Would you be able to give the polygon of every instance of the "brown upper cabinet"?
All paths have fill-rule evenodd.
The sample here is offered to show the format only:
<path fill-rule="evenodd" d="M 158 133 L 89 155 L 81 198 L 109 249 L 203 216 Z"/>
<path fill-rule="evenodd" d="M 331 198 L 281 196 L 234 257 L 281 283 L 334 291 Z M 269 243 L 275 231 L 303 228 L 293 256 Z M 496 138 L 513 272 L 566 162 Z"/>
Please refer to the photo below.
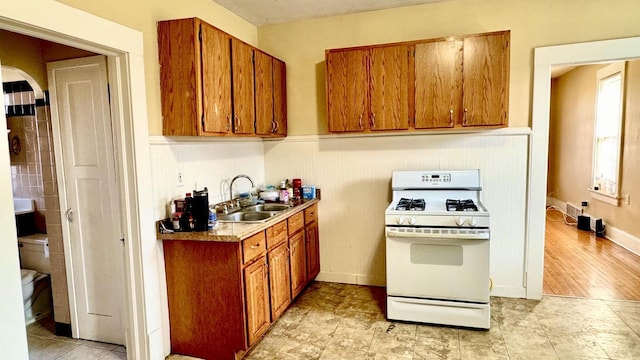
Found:
<path fill-rule="evenodd" d="M 409 48 L 405 45 L 377 47 L 373 48 L 327 51 L 326 55 L 327 77 L 327 96 L 329 120 L 329 131 L 336 132 L 407 129 L 409 125 L 407 95 L 408 97 L 408 80 Z"/>
<path fill-rule="evenodd" d="M 281 61 L 258 50 L 197 18 L 162 21 L 158 23 L 158 31 L 161 97 L 163 122 L 163 135 L 172 136 L 286 136 L 286 110 L 281 109 L 286 106 L 286 65 Z M 269 95 L 272 106 L 264 110 L 262 99 L 258 99 L 258 85 L 262 86 L 264 80 L 259 77 L 254 61 L 255 54 L 268 58 L 272 74 L 277 62 L 278 76 L 272 75 L 269 81 Z M 272 113 L 278 113 L 276 130 L 265 133 L 257 132 L 256 127 L 259 114 Z M 277 90 L 274 86 L 275 80 L 279 81 Z"/>
<path fill-rule="evenodd" d="M 287 130 L 286 109 L 286 66 L 284 62 L 259 51 L 255 51 L 255 78 L 256 116 L 255 120 L 256 134 L 263 136 L 286 136 Z"/>
<path fill-rule="evenodd" d="M 509 70 L 509 31 L 503 31 L 455 38 L 426 40 L 359 48 L 328 50 L 326 54 L 328 119 L 329 132 L 337 132 L 380 130 L 411 130 L 489 126 L 494 127 L 507 126 Z M 408 50 L 408 61 L 401 61 Z"/>

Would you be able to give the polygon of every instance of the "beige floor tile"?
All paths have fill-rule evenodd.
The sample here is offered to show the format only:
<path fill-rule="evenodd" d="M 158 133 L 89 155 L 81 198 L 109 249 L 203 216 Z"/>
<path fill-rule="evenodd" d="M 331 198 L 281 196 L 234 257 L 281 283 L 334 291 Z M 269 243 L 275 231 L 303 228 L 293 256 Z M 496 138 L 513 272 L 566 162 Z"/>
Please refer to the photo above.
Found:
<path fill-rule="evenodd" d="M 460 348 L 460 341 L 456 338 L 443 338 L 423 337 L 417 336 L 414 349 L 413 360 L 455 360 L 460 359 L 461 355 Z"/>
<path fill-rule="evenodd" d="M 126 353 L 126 348 L 124 346 L 118 345 L 113 351 L 119 352 Z"/>
<path fill-rule="evenodd" d="M 327 346 L 329 348 L 336 350 L 340 349 L 345 350 L 352 350 L 362 352 L 366 352 L 370 347 L 375 331 L 374 329 L 366 330 L 361 330 L 343 327 L 338 327 L 332 337 Z"/>
<path fill-rule="evenodd" d="M 459 341 L 459 329 L 444 326 L 428 325 L 417 325 L 416 337 L 420 338 L 421 337 L 432 338 L 450 340 L 454 340 Z"/>
<path fill-rule="evenodd" d="M 634 334 L 630 335 L 612 334 L 609 333 L 605 334 L 596 334 L 596 340 L 600 346 L 611 359 L 631 359 L 633 360 L 640 359 L 640 337 Z"/>
<path fill-rule="evenodd" d="M 46 339 L 32 347 L 29 348 L 29 356 L 30 360 L 44 360 L 55 359 L 72 350 L 79 345 L 76 344 Z"/>
<path fill-rule="evenodd" d="M 415 324 L 412 331 L 399 326 L 407 324 L 400 324 L 388 331 L 376 329 L 369 350 L 375 353 L 405 357 L 411 358 L 413 355 L 413 351 L 416 340 L 415 331 Z"/>
<path fill-rule="evenodd" d="M 503 344 L 494 344 L 472 343 L 462 343 L 462 341 L 460 345 L 461 351 L 461 359 L 467 360 L 498 360 L 509 359 L 506 348 Z"/>
<path fill-rule="evenodd" d="M 557 333 L 549 332 L 548 335 L 549 339 L 557 354 L 561 356 L 566 355 L 582 356 L 608 358 L 608 356 L 598 343 L 596 336 L 586 333 Z"/>
<path fill-rule="evenodd" d="M 98 348 L 79 345 L 72 350 L 57 358 L 57 359 L 62 360 L 79 360 L 98 359 L 106 355 L 110 351 L 103 349 Z"/>
<path fill-rule="evenodd" d="M 114 351 L 111 351 L 106 354 L 100 358 L 98 359 L 101 360 L 125 360 L 128 358 L 127 357 L 126 353 Z M 190 359 L 197 360 L 194 358 L 183 357 L 183 359 Z M 176 360 L 178 359 L 173 359 Z"/>
<path fill-rule="evenodd" d="M 344 359 L 353 360 L 375 360 L 375 354 L 370 353 L 366 351 L 360 351 L 356 350 L 337 347 L 328 346 L 321 355 L 320 360 L 346 360 Z"/>

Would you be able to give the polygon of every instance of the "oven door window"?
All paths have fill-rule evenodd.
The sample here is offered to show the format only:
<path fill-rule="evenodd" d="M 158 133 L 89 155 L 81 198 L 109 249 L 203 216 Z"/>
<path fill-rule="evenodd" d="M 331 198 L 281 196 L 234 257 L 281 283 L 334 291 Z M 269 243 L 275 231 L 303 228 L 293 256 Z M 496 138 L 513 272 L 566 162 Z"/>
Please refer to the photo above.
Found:
<path fill-rule="evenodd" d="M 450 245 L 428 244 L 419 244 L 415 243 L 410 245 L 410 260 L 412 264 L 437 265 L 462 266 L 463 262 L 463 249 L 461 245 Z"/>

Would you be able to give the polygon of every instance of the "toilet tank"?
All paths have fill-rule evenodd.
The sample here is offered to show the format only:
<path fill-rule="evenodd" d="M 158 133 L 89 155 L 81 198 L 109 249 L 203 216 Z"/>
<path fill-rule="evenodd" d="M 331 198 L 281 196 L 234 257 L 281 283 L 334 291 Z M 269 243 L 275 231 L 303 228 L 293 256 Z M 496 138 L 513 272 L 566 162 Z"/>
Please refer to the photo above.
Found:
<path fill-rule="evenodd" d="M 41 273 L 47 274 L 51 274 L 51 268 L 49 256 L 48 240 L 46 234 L 33 234 L 28 236 L 18 237 L 21 268 L 35 270 Z"/>

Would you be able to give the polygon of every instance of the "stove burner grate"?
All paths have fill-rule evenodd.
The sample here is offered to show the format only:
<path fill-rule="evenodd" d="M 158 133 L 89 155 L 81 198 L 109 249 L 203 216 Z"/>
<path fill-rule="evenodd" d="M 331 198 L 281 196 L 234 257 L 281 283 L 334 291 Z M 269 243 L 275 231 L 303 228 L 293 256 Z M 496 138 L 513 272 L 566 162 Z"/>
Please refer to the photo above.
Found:
<path fill-rule="evenodd" d="M 395 210 L 406 211 L 424 211 L 425 207 L 425 200 L 421 198 L 422 199 L 413 199 L 401 198 L 398 203 L 395 209 Z"/>
<path fill-rule="evenodd" d="M 446 207 L 447 211 L 478 211 L 478 208 L 472 199 L 461 200 L 447 199 L 446 202 Z"/>

